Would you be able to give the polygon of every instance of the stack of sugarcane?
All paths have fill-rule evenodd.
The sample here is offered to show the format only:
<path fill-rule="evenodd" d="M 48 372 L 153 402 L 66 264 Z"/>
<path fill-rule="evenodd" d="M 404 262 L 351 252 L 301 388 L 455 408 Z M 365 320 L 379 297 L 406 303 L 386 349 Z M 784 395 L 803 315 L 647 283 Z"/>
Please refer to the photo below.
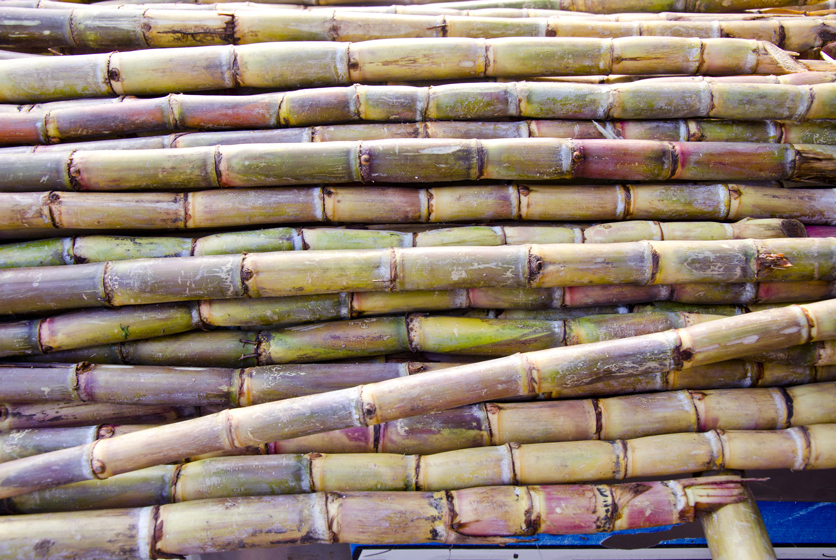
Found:
<path fill-rule="evenodd" d="M 315 543 L 505 543 L 538 534 L 588 533 L 675 524 L 700 518 L 714 558 L 775 557 L 741 470 L 836 468 L 836 264 L 836 20 L 827 5 L 797 6 L 798 0 L 474 0 L 416 5 L 220 4 L 4 0 L 0 5 L 0 507 L 0 558 L 155 558 L 252 547 Z"/>

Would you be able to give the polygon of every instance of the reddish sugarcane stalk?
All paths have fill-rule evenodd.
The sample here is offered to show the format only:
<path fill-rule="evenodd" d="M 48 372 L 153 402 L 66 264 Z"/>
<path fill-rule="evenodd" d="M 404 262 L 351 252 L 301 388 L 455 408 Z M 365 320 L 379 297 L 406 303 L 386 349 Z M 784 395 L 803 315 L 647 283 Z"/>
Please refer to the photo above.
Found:
<path fill-rule="evenodd" d="M 0 162 L 8 173 L 0 185 L 0 191 L 9 192 L 52 190 L 69 191 L 153 190 L 161 189 L 196 190 L 202 189 L 352 183 L 410 183 L 489 180 L 530 181 L 585 179 L 660 181 L 831 181 L 836 162 L 836 147 L 810 144 L 757 144 L 726 142 L 677 142 L 532 138 L 524 139 L 408 139 L 282 144 L 245 144 L 163 150 L 87 151 L 0 155 Z"/>
<path fill-rule="evenodd" d="M 737 476 L 612 485 L 582 485 L 515 487 L 487 487 L 453 491 L 401 493 L 324 493 L 271 497 L 245 497 L 90 513 L 62 513 L 0 518 L 0 555 L 7 557 L 32 557 L 44 547 L 35 548 L 41 540 L 35 535 L 51 535 L 48 558 L 71 553 L 76 559 L 109 557 L 118 554 L 139 558 L 230 550 L 249 547 L 338 542 L 392 544 L 408 544 L 420 542 L 455 543 L 507 543 L 515 541 L 497 537 L 596 532 L 673 524 L 694 520 L 698 510 L 711 509 L 746 498 Z"/>
<path fill-rule="evenodd" d="M 836 95 L 836 83 L 794 85 L 789 79 L 808 82 L 836 75 L 817 72 L 777 77 L 751 76 L 744 82 L 719 79 L 651 80 L 617 84 L 593 84 L 546 82 L 474 83 L 424 87 L 363 85 L 237 96 L 212 96 L 173 94 L 152 100 L 122 97 L 111 100 L 80 100 L 28 106 L 0 106 L 3 116 L 0 126 L 0 143 L 47 144 L 78 138 L 158 131 L 297 127 L 361 121 L 401 122 L 490 120 L 499 118 L 612 120 L 617 119 L 663 119 L 706 118 L 759 121 L 765 119 L 796 121 L 834 118 L 833 100 Z M 326 127 L 319 135 L 335 133 Z"/>

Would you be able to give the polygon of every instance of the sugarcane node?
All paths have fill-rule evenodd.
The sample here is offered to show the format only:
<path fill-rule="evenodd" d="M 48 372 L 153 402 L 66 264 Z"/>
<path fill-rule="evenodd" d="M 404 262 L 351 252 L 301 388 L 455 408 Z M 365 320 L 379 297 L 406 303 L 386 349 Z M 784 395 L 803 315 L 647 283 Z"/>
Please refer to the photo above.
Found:
<path fill-rule="evenodd" d="M 104 439 L 112 437 L 115 435 L 115 429 L 113 425 L 103 425 L 99 427 L 97 434 L 97 438 Z"/>
<path fill-rule="evenodd" d="M 528 285 L 533 284 L 535 279 L 542 271 L 544 264 L 541 256 L 529 251 L 527 262 L 528 275 Z"/>
<path fill-rule="evenodd" d="M 417 362 L 408 362 L 406 368 L 407 366 L 407 371 L 409 375 L 416 374 L 424 372 L 426 368 L 423 363 Z"/>
<path fill-rule="evenodd" d="M 759 253 L 757 259 L 757 268 L 758 272 L 768 273 L 770 270 L 777 269 L 789 268 L 793 266 L 785 257 L 783 254 L 779 253 Z"/>
<path fill-rule="evenodd" d="M 121 74 L 118 68 L 110 68 L 108 71 L 108 79 L 113 82 L 117 82 L 121 81 Z"/>
<path fill-rule="evenodd" d="M 694 353 L 692 348 L 683 348 L 678 345 L 672 350 L 672 360 L 674 365 L 673 369 L 678 371 L 682 369 L 686 364 L 694 359 Z"/>
<path fill-rule="evenodd" d="M 611 532 L 616 518 L 617 508 L 611 487 L 604 485 L 594 485 L 593 489 L 600 497 L 601 503 L 600 514 L 594 522 L 596 532 Z"/>
<path fill-rule="evenodd" d="M 363 406 L 363 413 L 366 420 L 371 420 L 375 419 L 376 415 L 376 407 L 374 403 L 365 403 Z"/>
<path fill-rule="evenodd" d="M 97 475 L 103 475 L 106 471 L 106 467 L 103 461 L 99 459 L 94 459 L 92 463 L 92 469 L 93 473 Z"/>
<path fill-rule="evenodd" d="M 783 403 L 785 406 L 785 411 L 786 417 L 784 422 L 781 428 L 784 429 L 792 426 L 792 420 L 794 413 L 794 403 L 792 397 L 786 389 L 782 387 L 777 387 L 776 390 L 780 393 L 783 398 Z"/>

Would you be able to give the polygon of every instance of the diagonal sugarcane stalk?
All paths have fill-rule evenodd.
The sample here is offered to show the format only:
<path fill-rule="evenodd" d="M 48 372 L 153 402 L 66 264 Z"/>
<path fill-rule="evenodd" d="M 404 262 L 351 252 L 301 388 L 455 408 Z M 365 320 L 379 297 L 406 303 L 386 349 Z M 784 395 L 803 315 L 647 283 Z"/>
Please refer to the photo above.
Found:
<path fill-rule="evenodd" d="M 169 237 L 152 237 L 82 236 L 0 245 L 0 268 L 47 266 L 145 258 L 301 250 L 327 250 L 468 245 L 481 246 L 514 245 L 524 243 L 604 243 L 646 240 L 717 240 L 721 239 L 807 237 L 804 225 L 796 220 L 782 219 L 752 219 L 734 223 L 633 221 L 626 223 L 597 224 L 592 226 L 554 223 L 538 226 L 463 226 L 413 231 L 330 228 L 278 228 L 214 234 L 209 236 L 185 238 Z"/>
<path fill-rule="evenodd" d="M 78 559 L 111 557 L 115 554 L 133 558 L 148 558 L 255 547 L 334 542 L 406 544 L 419 542 L 456 543 L 502 543 L 515 542 L 498 536 L 527 536 L 538 533 L 560 534 L 597 532 L 680 523 L 694 520 L 697 512 L 746 499 L 738 477 L 718 477 L 615 485 L 581 485 L 513 487 L 487 487 L 451 491 L 411 493 L 322 493 L 285 496 L 232 498 L 90 513 L 62 513 L 5 517 L 0 520 L 0 553 L 4 558 L 29 557 L 55 558 L 69 554 Z M 51 535 L 47 546 L 37 544 L 43 534 Z"/>
<path fill-rule="evenodd" d="M 364 426 L 485 400 L 538 393 L 586 382 L 592 369 L 597 377 L 645 373 L 686 368 L 740 357 L 746 354 L 836 337 L 836 299 L 800 306 L 792 306 L 723 319 L 686 328 L 632 338 L 546 350 L 469 365 L 332 392 L 235 409 L 168 426 L 153 428 L 77 447 L 0 464 L 0 497 L 9 497 L 52 486 L 109 476 L 205 453 L 243 447 L 347 427 Z"/>
<path fill-rule="evenodd" d="M 793 59 L 790 54 L 767 42 L 741 39 L 709 39 L 662 37 L 632 37 L 611 39 L 569 38 L 511 38 L 489 39 L 446 38 L 424 39 L 387 39 L 349 43 L 321 42 L 287 42 L 167 49 L 0 61 L 0 102 L 13 103 L 114 95 L 151 95 L 241 87 L 277 89 L 347 85 L 352 83 L 403 80 L 462 80 L 485 77 L 520 78 L 555 75 L 620 74 L 675 74 L 694 75 L 783 74 L 809 70 L 812 63 L 804 64 Z"/>
<path fill-rule="evenodd" d="M 836 468 L 836 453 L 814 454 L 813 449 L 832 449 L 836 440 L 836 424 L 821 424 L 773 431 L 734 430 L 715 430 L 698 433 L 675 433 L 631 439 L 523 444 L 514 443 L 477 449 L 460 449 L 430 455 L 362 454 L 323 454 L 252 456 L 210 458 L 184 464 L 152 467 L 104 480 L 86 481 L 31 493 L 0 502 L 0 508 L 15 513 L 35 513 L 147 506 L 207 499 L 316 492 L 389 491 L 434 491 L 493 485 L 536 484 L 560 484 L 648 477 L 665 477 L 705 470 L 747 468 L 804 470 Z M 759 446 L 771 452 L 746 455 Z"/>
<path fill-rule="evenodd" d="M 602 399 L 566 400 L 513 403 L 483 403 L 401 419 L 363 428 L 351 428 L 278 441 L 234 452 L 279 454 L 300 453 L 378 453 L 429 454 L 460 449 L 510 443 L 532 443 L 644 437 L 672 431 L 703 431 L 711 429 L 777 429 L 804 424 L 826 423 L 833 420 L 832 385 L 823 382 L 836 380 L 836 369 L 789 367 L 743 361 L 728 361 L 673 373 L 637 375 L 625 379 L 596 381 L 544 395 L 561 399 L 601 395 L 621 395 Z M 456 365 L 411 363 L 393 368 L 373 368 L 364 375 L 350 375 L 337 381 L 301 383 L 287 368 L 271 368 L 286 382 L 281 388 L 259 370 L 238 371 L 238 407 L 351 386 Z M 29 429 L 11 430 L 1 438 L 2 462 L 74 446 L 147 428 L 143 425 L 54 428 L 45 428 L 33 424 Z M 315 375 L 322 380 L 324 370 L 352 372 L 347 366 L 328 366 L 324 369 L 300 368 L 308 376 Z M 796 385 L 803 382 L 808 385 L 787 388 L 785 392 L 755 391 L 745 388 Z M 642 410 L 652 422 L 633 423 L 635 410 Z M 166 368 L 155 368 L 153 383 L 167 375 Z M 626 393 L 667 390 L 672 392 L 631 396 Z M 124 372 L 149 378 L 143 368 Z M 98 393 L 107 393 L 108 387 L 98 386 Z M 737 387 L 731 391 L 715 390 L 725 387 Z M 685 388 L 705 391 L 681 391 Z"/>
<path fill-rule="evenodd" d="M 556 221 L 598 221 L 634 219 L 733 220 L 748 218 L 792 218 L 807 224 L 836 225 L 836 188 L 788 189 L 777 183 L 700 183 L 588 185 L 551 185 L 516 183 L 511 185 L 445 186 L 426 188 L 384 186 L 362 187 L 307 187 L 264 189 L 224 189 L 183 193 L 78 193 L 66 192 L 0 193 L 0 236 L 12 239 L 35 236 L 52 236 L 57 232 L 151 229 L 174 230 L 332 221 L 345 223 L 386 224 L 410 222 L 432 223 L 485 220 Z"/>
<path fill-rule="evenodd" d="M 836 84 L 795 85 L 782 83 L 747 83 L 723 81 L 720 77 L 684 80 L 660 79 L 608 85 L 575 83 L 529 82 L 455 84 L 425 87 L 359 85 L 240 96 L 216 96 L 175 94 L 153 99 L 119 98 L 112 100 L 78 100 L 19 107 L 0 104 L 4 117 L 0 124 L 0 143 L 25 143 L 46 144 L 91 136 L 112 136 L 121 133 L 199 129 L 231 129 L 295 127 L 359 121 L 408 122 L 414 121 L 487 120 L 502 118 L 605 120 L 634 119 L 714 118 L 736 120 L 784 120 L 795 121 L 834 118 L 833 100 L 836 95 Z M 830 74 L 817 72 L 802 74 L 819 78 Z M 751 76 L 748 80 L 767 79 L 762 76 Z"/>
<path fill-rule="evenodd" d="M 786 50 L 800 52 L 821 47 L 836 31 L 836 21 L 817 18 L 754 19 L 745 20 L 701 19 L 697 21 L 668 21 L 663 19 L 618 21 L 608 21 L 616 18 L 595 18 L 599 25 L 590 25 L 589 20 L 572 15 L 543 18 L 498 18 L 461 15 L 406 15 L 334 10 L 284 11 L 273 9 L 179 10 L 146 8 L 85 7 L 55 10 L 45 8 L 1 7 L 0 15 L 6 22 L 0 30 L 0 46 L 19 48 L 64 47 L 84 51 L 126 50 L 165 47 L 179 47 L 288 41 L 361 41 L 392 38 L 429 38 L 452 37 L 488 38 L 513 37 L 579 37 L 602 38 L 643 36 L 698 37 L 703 39 L 730 37 L 768 41 Z"/>
<path fill-rule="evenodd" d="M 647 241 L 613 244 L 557 244 L 490 247 L 440 247 L 345 251 L 282 252 L 134 260 L 76 265 L 72 267 L 44 267 L 0 270 L 0 293 L 6 314 L 77 308 L 131 305 L 194 300 L 274 297 L 323 293 L 430 290 L 471 288 L 546 288 L 583 285 L 624 284 L 646 285 L 713 282 L 718 283 L 831 281 L 835 273 L 836 238 L 792 238 L 786 239 L 707 241 Z"/>
<path fill-rule="evenodd" d="M 160 336 L 171 332 L 188 331 L 205 325 L 198 306 L 171 304 L 109 310 L 82 311 L 49 318 L 0 324 L 0 357 L 46 355 L 51 359 L 66 360 L 70 355 L 59 351 L 86 348 L 74 354 L 95 363 L 150 364 L 233 367 L 253 362 L 260 365 L 332 360 L 407 352 L 424 352 L 481 356 L 492 356 L 641 335 L 719 319 L 722 315 L 662 311 L 631 314 L 597 315 L 559 319 L 502 319 L 413 315 L 406 317 L 383 317 L 319 323 L 275 330 L 194 332 L 177 336 Z M 38 380 L 34 372 L 21 378 L 12 369 L 5 372 L 5 389 L 0 389 L 0 399 L 29 402 L 45 391 L 49 399 L 60 400 L 66 396 L 59 387 L 77 385 L 79 381 L 65 380 L 66 373 L 51 381 L 55 371 L 43 370 L 44 379 Z M 826 365 L 834 363 L 836 353 L 828 341 L 785 349 L 780 353 L 752 356 L 753 359 L 792 365 Z M 116 347 L 95 347 L 109 341 L 120 341 Z M 239 301 L 245 314 L 250 305 Z"/>

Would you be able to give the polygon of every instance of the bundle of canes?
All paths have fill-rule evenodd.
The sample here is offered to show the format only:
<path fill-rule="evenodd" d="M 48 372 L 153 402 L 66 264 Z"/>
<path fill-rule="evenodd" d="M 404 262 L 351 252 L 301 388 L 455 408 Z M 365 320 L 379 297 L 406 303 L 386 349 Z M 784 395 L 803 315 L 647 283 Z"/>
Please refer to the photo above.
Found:
<path fill-rule="evenodd" d="M 0 367 L 0 492 L 9 513 L 85 508 L 144 507 L 0 519 L 0 557 L 154 557 L 302 542 L 499 542 L 540 532 L 586 532 L 676 523 L 703 516 L 713 555 L 736 554 L 723 539 L 723 525 L 757 517 L 745 480 L 729 476 L 610 486 L 588 482 L 746 468 L 833 468 L 834 301 L 773 307 L 834 297 L 836 251 L 830 226 L 836 225 L 835 69 L 825 54 L 836 24 L 830 15 L 717 13 L 782 6 L 783 0 L 628 2 L 618 8 L 639 13 L 606 15 L 613 3 L 596 0 L 465 2 L 414 6 L 122 5 L 15 0 L 0 11 L 0 112 L 0 239 L 16 241 L 0 248 L 0 356 L 40 362 Z M 626 314 L 630 305 L 660 302 L 747 305 L 733 309 L 671 307 Z M 395 519 L 415 519 L 388 539 L 371 531 Z M 767 551 L 768 536 L 752 524 L 752 547 Z M 342 359 L 372 363 L 264 365 Z M 242 513 L 234 528 L 219 510 L 230 507 Z M 125 501 L 109 488 L 122 486 L 139 501 Z M 357 510 L 380 516 L 355 527 Z M 209 522 L 202 542 L 188 526 Z M 297 496 L 257 496 L 279 488 Z"/>

